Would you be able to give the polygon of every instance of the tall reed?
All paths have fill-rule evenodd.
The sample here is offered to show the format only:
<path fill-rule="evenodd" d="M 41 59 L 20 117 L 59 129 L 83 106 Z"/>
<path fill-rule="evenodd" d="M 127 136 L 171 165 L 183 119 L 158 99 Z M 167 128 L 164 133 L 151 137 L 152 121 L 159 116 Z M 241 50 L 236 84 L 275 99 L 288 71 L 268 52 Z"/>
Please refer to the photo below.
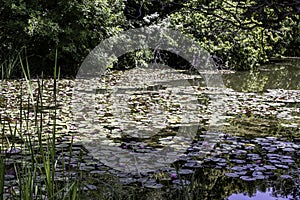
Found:
<path fill-rule="evenodd" d="M 29 65 L 26 57 L 25 64 L 21 58 L 19 60 L 27 90 L 24 91 L 22 82 L 19 89 L 19 113 L 18 122 L 9 122 L 0 115 L 0 124 L 2 136 L 1 141 L 0 152 L 0 199 L 9 196 L 10 199 L 23 199 L 27 200 L 34 199 L 79 199 L 81 185 L 79 181 L 75 179 L 70 181 L 69 177 L 65 177 L 62 181 L 58 181 L 57 169 L 60 162 L 65 162 L 63 157 L 58 158 L 57 153 L 58 149 L 56 145 L 57 141 L 57 137 L 56 133 L 57 129 L 56 125 L 57 111 L 57 74 L 58 70 L 57 63 L 57 51 L 54 66 L 53 82 L 52 101 L 54 105 L 52 124 L 52 131 L 49 135 L 44 129 L 44 118 L 45 113 L 43 112 L 44 104 L 43 93 L 45 89 L 43 75 L 37 79 L 37 86 L 33 84 L 30 74 Z M 22 150 L 25 156 L 28 151 L 30 159 L 23 158 L 20 160 L 15 160 L 13 164 L 13 168 L 15 172 L 16 184 L 8 187 L 5 178 L 5 174 L 7 174 L 6 164 L 7 158 L 12 157 L 13 150 L 16 149 L 16 140 L 19 136 L 24 143 Z M 30 118 L 31 109 L 33 110 L 34 118 L 33 122 L 34 126 L 34 133 L 32 133 Z M 64 170 L 71 170 L 63 163 Z M 69 149 L 71 153 L 73 141 L 69 141 L 71 142 Z M 36 133 L 37 141 L 31 138 Z M 25 100 L 22 98 L 28 94 L 29 98 Z M 22 106 L 27 104 L 27 107 Z M 70 152 L 70 157 L 72 156 Z"/>

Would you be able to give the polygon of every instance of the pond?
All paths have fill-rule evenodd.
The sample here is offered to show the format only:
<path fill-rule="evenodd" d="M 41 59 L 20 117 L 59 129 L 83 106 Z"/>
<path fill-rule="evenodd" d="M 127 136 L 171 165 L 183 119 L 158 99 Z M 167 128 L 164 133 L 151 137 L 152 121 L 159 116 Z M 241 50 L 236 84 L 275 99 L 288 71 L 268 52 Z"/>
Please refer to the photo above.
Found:
<path fill-rule="evenodd" d="M 68 175 L 73 180 L 80 175 L 86 199 L 108 199 L 112 197 L 120 199 L 253 199 L 300 199 L 300 60 L 283 60 L 250 72 L 239 72 L 223 71 L 221 77 L 224 87 L 207 87 L 203 74 L 190 73 L 186 71 L 167 68 L 137 68 L 125 71 L 112 71 L 88 82 L 69 80 L 58 80 L 56 102 L 53 96 L 53 80 L 33 80 L 30 85 L 24 80 L 1 81 L 1 97 L 0 101 L 2 138 L 1 151 L 6 157 L 6 172 L 4 184 L 6 191 L 21 190 L 17 179 L 16 166 L 21 168 L 32 163 L 32 151 L 37 161 L 41 156 L 39 143 L 48 146 L 55 128 L 56 136 L 56 175 L 55 180 L 60 181 L 67 176 L 64 169 L 69 168 Z M 43 85 L 42 93 L 37 89 Z M 6 192 L 7 198 L 12 194 Z M 31 87 L 31 93 L 26 92 Z"/>
<path fill-rule="evenodd" d="M 260 66 L 257 70 L 248 72 L 239 72 L 224 74 L 222 77 L 225 83 L 226 87 L 231 88 L 236 91 L 247 92 L 262 92 L 268 89 L 273 89 L 296 90 L 300 90 L 300 82 L 299 84 L 300 74 L 299 72 L 300 68 L 300 63 L 299 59 L 289 59 L 287 60 L 275 60 L 277 62 L 266 65 Z"/>

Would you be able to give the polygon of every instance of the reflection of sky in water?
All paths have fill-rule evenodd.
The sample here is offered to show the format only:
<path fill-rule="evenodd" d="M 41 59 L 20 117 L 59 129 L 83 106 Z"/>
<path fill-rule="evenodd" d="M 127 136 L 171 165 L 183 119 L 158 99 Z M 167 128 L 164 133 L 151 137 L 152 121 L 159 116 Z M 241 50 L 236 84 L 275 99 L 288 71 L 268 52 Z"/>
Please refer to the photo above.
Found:
<path fill-rule="evenodd" d="M 272 193 L 272 189 L 267 190 L 269 191 L 264 192 L 258 191 L 251 197 L 250 198 L 248 194 L 233 194 L 227 199 L 230 200 L 285 200 L 292 199 L 292 197 L 290 196 L 283 198 L 285 197 L 275 197 Z"/>

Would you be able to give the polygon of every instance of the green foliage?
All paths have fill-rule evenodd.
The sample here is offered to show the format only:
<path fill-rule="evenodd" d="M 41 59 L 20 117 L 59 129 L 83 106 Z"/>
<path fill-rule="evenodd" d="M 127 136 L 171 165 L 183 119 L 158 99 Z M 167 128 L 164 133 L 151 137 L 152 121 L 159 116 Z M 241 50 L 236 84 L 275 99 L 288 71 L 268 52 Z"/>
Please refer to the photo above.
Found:
<path fill-rule="evenodd" d="M 129 27 L 138 27 L 145 26 L 151 24 L 156 23 L 160 21 L 171 13 L 178 11 L 183 7 L 184 7 L 184 0 L 170 0 L 150 1 L 129 0 L 125 2 L 125 6 L 124 13 L 128 21 Z"/>
<path fill-rule="evenodd" d="M 125 8 L 124 12 L 130 28 L 145 26 L 156 23 L 157 24 L 171 22 L 173 28 L 181 30 L 184 34 L 188 34 L 194 39 L 198 40 L 199 44 L 213 55 L 218 64 L 222 67 L 230 68 L 240 70 L 250 69 L 262 63 L 268 62 L 270 58 L 274 57 L 289 56 L 300 56 L 299 48 L 300 44 L 299 15 L 298 3 L 294 1 L 287 1 L 283 2 L 275 1 L 234 1 L 230 0 L 222 1 L 214 0 L 216 1 L 193 0 L 183 1 L 178 0 L 146 1 L 128 0 L 125 4 Z M 136 57 L 133 54 L 133 61 Z M 134 62 L 125 62 L 127 64 Z"/>
<path fill-rule="evenodd" d="M 63 0 L 53 1 L 43 1 L 33 0 L 29 1 L 17 0 L 6 0 L 0 2 L 0 27 L 1 31 L 0 36 L 0 59 L 1 63 L 5 61 L 8 56 L 15 56 L 22 47 L 26 47 L 26 54 L 29 59 L 30 65 L 35 67 L 31 71 L 35 74 L 44 71 L 49 74 L 52 72 L 53 65 L 51 61 L 54 60 L 56 48 L 59 52 L 58 63 L 62 68 L 62 72 L 75 73 L 78 66 L 89 51 L 99 44 L 101 40 L 117 33 L 121 30 L 120 25 L 124 23 L 123 10 L 123 1 L 117 0 L 93 0 L 67 1 Z"/>
<path fill-rule="evenodd" d="M 263 5 L 257 8 L 254 6 L 258 6 L 258 1 L 233 1 L 229 0 L 225 1 L 213 1 L 209 2 L 205 1 L 194 0 L 186 3 L 186 7 L 178 12 L 174 13 L 170 17 L 173 27 L 181 29 L 185 34 L 189 34 L 197 39 L 202 47 L 209 51 L 213 55 L 218 58 L 221 64 L 236 69 L 248 69 L 253 67 L 260 63 L 267 62 L 270 57 L 286 55 L 291 56 L 299 56 L 299 51 L 291 51 L 289 47 L 299 47 L 299 15 L 293 15 L 280 18 L 279 15 L 271 20 L 276 4 L 267 5 Z M 282 7 L 279 13 L 287 12 L 289 8 L 285 11 Z M 257 9 L 263 6 L 263 9 Z"/>
<path fill-rule="evenodd" d="M 123 30 L 156 24 L 165 24 L 179 30 L 197 40 L 199 44 L 213 55 L 218 64 L 231 68 L 240 70 L 252 68 L 257 65 L 268 61 L 270 57 L 295 56 L 300 56 L 300 45 L 299 2 L 294 0 L 286 1 L 265 1 L 251 0 L 247 1 L 217 0 L 212 1 L 196 0 L 164 0 L 160 1 L 116 0 L 82 0 L 78 1 L 64 0 L 49 1 L 41 0 L 2 0 L 0 4 L 0 65 L 2 72 L 2 78 L 22 75 L 18 60 L 20 52 L 23 58 L 27 57 L 30 65 L 32 74 L 40 74 L 43 70 L 44 74 L 52 74 L 53 61 L 55 56 L 55 51 L 58 50 L 58 65 L 62 74 L 75 75 L 79 65 L 92 49 L 98 45 L 101 41 Z M 136 59 L 141 60 L 139 56 L 142 52 L 132 53 L 133 62 L 127 59 L 126 64 L 135 63 Z"/>

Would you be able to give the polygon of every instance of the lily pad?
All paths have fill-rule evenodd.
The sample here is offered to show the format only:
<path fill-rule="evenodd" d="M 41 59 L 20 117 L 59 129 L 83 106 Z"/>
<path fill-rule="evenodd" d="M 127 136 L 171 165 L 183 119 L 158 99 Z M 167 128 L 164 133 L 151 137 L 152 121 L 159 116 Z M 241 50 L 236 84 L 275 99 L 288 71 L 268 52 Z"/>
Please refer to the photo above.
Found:
<path fill-rule="evenodd" d="M 240 175 L 236 173 L 226 173 L 225 175 L 229 177 L 236 178 L 240 177 Z"/>
<path fill-rule="evenodd" d="M 247 176 L 241 176 L 240 179 L 244 181 L 254 181 L 257 179 L 255 177 Z"/>

